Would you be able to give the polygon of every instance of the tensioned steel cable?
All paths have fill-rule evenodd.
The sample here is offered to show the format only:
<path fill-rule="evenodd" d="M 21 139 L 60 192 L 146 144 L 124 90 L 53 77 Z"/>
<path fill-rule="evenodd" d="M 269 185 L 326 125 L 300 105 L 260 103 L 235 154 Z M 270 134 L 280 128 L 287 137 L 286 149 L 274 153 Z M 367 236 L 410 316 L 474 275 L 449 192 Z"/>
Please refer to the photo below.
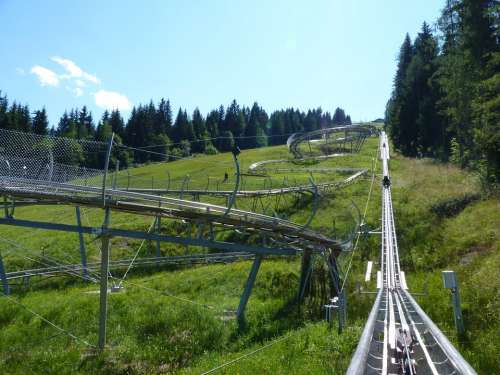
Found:
<path fill-rule="evenodd" d="M 375 179 L 375 174 L 377 163 L 377 161 L 375 161 L 374 166 L 372 172 L 372 178 L 370 187 L 367 200 L 365 206 L 363 215 L 361 223 L 362 224 L 364 223 L 367 213 L 369 202 L 370 202 L 373 188 Z M 346 273 L 341 287 L 340 292 L 342 292 L 344 288 L 351 268 L 354 255 L 355 251 L 356 251 L 361 234 L 359 231 L 351 254 L 351 255 Z"/>
<path fill-rule="evenodd" d="M 264 138 L 271 138 L 289 136 L 298 132 L 293 132 L 291 133 L 287 133 L 270 135 L 252 136 L 239 136 L 227 137 L 217 136 L 219 137 L 206 138 L 193 141 L 186 141 L 190 144 L 204 142 L 208 140 L 231 139 L 241 139 Z M 179 145 L 183 144 L 183 142 L 176 142 L 178 143 L 159 144 L 155 145 L 151 145 L 140 147 L 138 147 L 138 149 L 142 149 L 160 147 L 172 146 Z"/>
<path fill-rule="evenodd" d="M 128 267 L 126 271 L 122 277 L 118 285 L 118 287 L 121 287 L 122 284 L 126 277 L 127 277 L 128 273 L 132 267 L 139 253 L 143 246 L 146 241 L 146 238 L 144 238 L 141 243 L 136 252 Z M 156 221 L 156 218 L 154 218 L 150 226 L 147 231 L 147 233 L 150 233 Z"/>
<path fill-rule="evenodd" d="M 155 292 L 163 296 L 165 296 L 178 300 L 182 302 L 188 303 L 202 307 L 211 310 L 220 311 L 218 312 L 223 312 L 223 310 L 213 306 L 195 301 L 185 298 L 174 295 L 166 291 L 159 290 L 154 288 L 152 288 L 139 284 L 134 283 L 128 280 L 124 280 L 125 283 L 145 290 Z"/>
<path fill-rule="evenodd" d="M 205 375 L 213 373 L 227 366 L 235 363 L 241 360 L 249 357 L 270 347 L 273 346 L 278 343 L 288 339 L 292 337 L 292 336 L 293 335 L 289 334 L 285 336 L 277 339 L 268 344 L 265 345 L 259 348 L 234 359 L 225 363 L 215 367 L 207 371 L 202 373 L 201 375 Z"/>
<path fill-rule="evenodd" d="M 176 159 L 176 161 L 183 160 L 195 160 L 202 163 L 207 164 L 214 164 L 216 163 L 218 165 L 222 164 L 227 165 L 232 165 L 235 163 L 224 161 L 218 161 L 214 162 L 201 160 L 198 158 L 191 156 L 179 156 L 171 154 L 152 151 L 146 150 L 131 146 L 129 146 L 121 144 L 116 144 L 116 147 L 132 150 L 149 154 L 154 155 L 162 156 L 168 158 Z"/>
<path fill-rule="evenodd" d="M 32 314 L 45 322 L 54 328 L 77 341 L 78 341 L 90 347 L 96 348 L 95 347 L 95 346 L 89 343 L 85 340 L 80 338 L 72 333 L 52 322 L 38 313 L 34 311 L 25 305 L 19 302 L 11 296 L 7 295 L 2 292 L 0 292 L 3 296 L 12 302 L 19 306 L 20 306 Z"/>

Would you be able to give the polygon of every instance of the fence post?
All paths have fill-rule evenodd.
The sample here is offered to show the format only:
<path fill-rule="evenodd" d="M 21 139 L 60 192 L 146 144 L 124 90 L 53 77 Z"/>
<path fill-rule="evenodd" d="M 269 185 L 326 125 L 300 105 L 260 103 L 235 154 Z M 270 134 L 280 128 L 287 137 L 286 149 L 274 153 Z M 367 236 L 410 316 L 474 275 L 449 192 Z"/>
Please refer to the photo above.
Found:
<path fill-rule="evenodd" d="M 105 197 L 106 183 L 107 175 L 112 148 L 112 146 L 114 138 L 114 133 L 112 133 L 111 137 L 108 142 L 106 157 L 105 162 L 103 180 L 102 188 L 102 192 L 103 206 L 105 206 Z"/>

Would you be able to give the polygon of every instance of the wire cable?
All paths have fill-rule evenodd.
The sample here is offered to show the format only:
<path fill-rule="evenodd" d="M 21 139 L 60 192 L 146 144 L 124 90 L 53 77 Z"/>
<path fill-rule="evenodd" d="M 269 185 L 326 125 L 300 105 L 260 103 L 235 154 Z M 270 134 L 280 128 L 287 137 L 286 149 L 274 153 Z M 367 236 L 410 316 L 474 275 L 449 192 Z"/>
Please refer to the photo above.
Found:
<path fill-rule="evenodd" d="M 17 300 L 10 296 L 1 292 L 0 292 L 3 296 L 15 304 L 23 308 L 32 314 L 59 331 L 60 332 L 90 347 L 96 348 L 94 347 L 96 346 L 91 344 L 86 341 L 87 340 L 82 339 L 70 332 L 50 321 L 38 313 L 34 311 L 25 305 L 17 301 Z"/>
<path fill-rule="evenodd" d="M 358 232 L 354 246 L 351 255 L 345 276 L 341 286 L 340 291 L 341 292 L 343 291 L 351 268 L 354 255 L 358 245 L 361 234 L 361 232 Z M 367 213 L 369 202 L 370 202 L 373 188 L 375 179 L 375 174 L 377 163 L 375 163 L 373 167 L 372 174 L 372 178 L 368 195 L 364 210 L 363 216 L 360 224 L 364 224 Z M 376 158 L 375 156 L 375 160 L 377 160 Z"/>
<path fill-rule="evenodd" d="M 127 277 L 128 273 L 132 267 L 139 253 L 143 246 L 146 241 L 146 238 L 144 238 L 141 243 L 136 252 L 128 267 L 126 271 L 122 277 L 118 285 L 118 287 L 121 287 L 122 284 L 126 277 Z M 147 231 L 147 233 L 150 233 L 156 221 L 156 218 L 154 218 L 150 226 Z"/>
<path fill-rule="evenodd" d="M 166 291 L 162 291 L 157 289 L 152 288 L 142 285 L 134 283 L 128 280 L 124 280 L 125 283 L 145 290 L 155 292 L 160 294 L 161 295 L 169 297 L 177 300 L 195 305 L 206 308 L 211 310 L 222 311 L 222 310 L 213 306 L 205 304 L 185 298 L 176 296 Z"/>
<path fill-rule="evenodd" d="M 207 371 L 202 373 L 201 375 L 205 375 L 213 373 L 225 367 L 233 364 L 241 360 L 249 357 L 270 347 L 273 346 L 278 343 L 288 339 L 293 335 L 289 334 L 285 336 L 275 340 L 268 344 L 264 346 L 243 355 L 225 363 L 211 369 Z"/>
<path fill-rule="evenodd" d="M 289 136 L 298 132 L 291 132 L 293 133 L 273 134 L 269 135 L 243 136 L 223 137 L 221 136 L 201 139 L 190 141 L 185 140 L 181 142 L 164 144 L 151 145 L 139 147 L 138 149 L 142 149 L 160 147 L 173 146 L 180 145 L 186 142 L 191 143 L 189 144 L 215 140 L 224 139 L 238 139 L 267 138 L 271 138 Z"/>

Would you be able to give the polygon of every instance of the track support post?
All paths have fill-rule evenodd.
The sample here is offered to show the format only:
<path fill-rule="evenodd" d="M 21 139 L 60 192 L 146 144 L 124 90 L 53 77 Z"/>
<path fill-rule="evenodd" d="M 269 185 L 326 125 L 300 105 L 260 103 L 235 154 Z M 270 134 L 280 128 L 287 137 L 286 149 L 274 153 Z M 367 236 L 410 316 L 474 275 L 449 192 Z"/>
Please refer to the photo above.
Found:
<path fill-rule="evenodd" d="M 107 147 L 105 163 L 104 168 L 103 179 L 102 188 L 102 192 L 103 206 L 105 206 L 106 200 L 105 191 L 106 193 L 106 184 L 107 176 L 112 149 L 114 137 L 114 133 L 113 132 L 108 142 L 108 146 Z"/>
<path fill-rule="evenodd" d="M 76 209 L 76 216 L 77 224 L 79 231 L 78 230 L 79 242 L 80 253 L 82 268 L 82 275 L 86 280 L 88 275 L 87 265 L 86 252 L 84 240 L 83 233 L 81 229 L 82 225 L 81 220 L 81 216 L 80 207 L 76 205 L 75 211 Z"/>
<path fill-rule="evenodd" d="M 445 288 L 450 289 L 452 294 L 452 303 L 454 315 L 454 320 L 457 331 L 459 335 L 464 335 L 465 329 L 462 314 L 460 298 L 459 289 L 455 271 L 442 271 L 443 280 Z"/>
<path fill-rule="evenodd" d="M 2 284 L 3 290 L 3 294 L 8 295 L 10 294 L 10 288 L 9 290 L 8 280 L 5 271 L 3 260 L 3 259 L 0 253 L 0 277 Z"/>
<path fill-rule="evenodd" d="M 161 233 L 161 220 L 160 216 L 157 216 L 156 219 L 156 233 L 160 235 Z M 157 240 L 156 243 L 156 258 L 160 258 L 161 256 L 161 249 L 160 244 L 161 244 L 160 240 Z"/>
<path fill-rule="evenodd" d="M 238 324 L 241 328 L 244 324 L 245 316 L 244 317 L 246 306 L 248 301 L 259 270 L 261 264 L 262 256 L 257 254 L 255 258 L 250 272 L 242 295 L 240 301 L 237 311 L 237 318 Z"/>
<path fill-rule="evenodd" d="M 306 249 L 302 257 L 301 268 L 300 280 L 299 284 L 298 299 L 299 305 L 303 301 L 305 293 L 306 288 L 308 284 L 312 271 L 312 257 L 311 250 Z"/>
<path fill-rule="evenodd" d="M 100 282 L 100 303 L 99 326 L 98 347 L 99 351 L 105 349 L 106 337 L 107 313 L 108 283 L 109 261 L 110 240 L 110 236 L 107 230 L 109 225 L 109 220 L 110 212 L 108 207 L 105 212 L 105 217 L 102 229 L 102 233 L 101 242 L 102 240 L 101 257 Z"/>
<path fill-rule="evenodd" d="M 339 304 L 340 302 L 339 311 L 339 331 L 341 332 L 347 325 L 347 296 L 345 288 L 341 290 L 339 297 Z"/>

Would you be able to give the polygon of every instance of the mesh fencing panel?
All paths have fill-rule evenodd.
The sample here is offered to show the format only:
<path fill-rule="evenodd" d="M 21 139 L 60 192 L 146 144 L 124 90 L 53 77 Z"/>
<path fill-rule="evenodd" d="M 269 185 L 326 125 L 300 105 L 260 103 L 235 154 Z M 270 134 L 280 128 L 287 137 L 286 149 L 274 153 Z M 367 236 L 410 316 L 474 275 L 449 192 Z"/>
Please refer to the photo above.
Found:
<path fill-rule="evenodd" d="M 46 190 L 52 183 L 82 186 L 102 186 L 107 147 L 106 143 L 93 141 L 40 135 L 0 129 L 0 183 L 4 188 L 10 186 L 30 190 Z"/>

